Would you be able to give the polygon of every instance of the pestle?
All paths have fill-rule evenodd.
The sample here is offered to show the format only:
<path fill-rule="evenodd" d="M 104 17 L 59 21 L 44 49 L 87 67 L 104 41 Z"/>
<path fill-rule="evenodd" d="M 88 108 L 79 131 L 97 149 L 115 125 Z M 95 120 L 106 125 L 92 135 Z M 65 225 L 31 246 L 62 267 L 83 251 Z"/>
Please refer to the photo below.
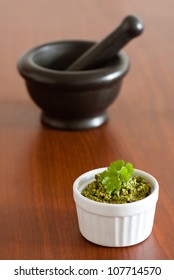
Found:
<path fill-rule="evenodd" d="M 115 57 L 117 52 L 122 48 L 132 39 L 138 36 L 142 33 L 144 28 L 143 23 L 138 17 L 132 15 L 128 15 L 130 16 L 125 17 L 121 24 L 112 32 L 101 41 L 97 43 L 96 43 L 86 51 L 75 61 L 65 70 L 72 71 L 86 70 L 98 68 L 102 66 L 106 63 L 110 61 L 113 57 Z"/>

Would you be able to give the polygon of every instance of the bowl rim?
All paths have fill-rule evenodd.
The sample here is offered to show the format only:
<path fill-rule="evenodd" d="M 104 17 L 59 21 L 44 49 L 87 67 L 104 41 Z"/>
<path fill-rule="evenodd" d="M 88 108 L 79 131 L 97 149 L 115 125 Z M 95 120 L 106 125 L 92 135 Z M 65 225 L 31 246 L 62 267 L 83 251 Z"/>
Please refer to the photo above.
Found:
<path fill-rule="evenodd" d="M 112 216 L 123 216 L 127 215 L 129 216 L 143 212 L 153 207 L 157 204 L 156 203 L 158 199 L 159 193 L 159 185 L 157 180 L 150 174 L 144 171 L 138 169 L 134 169 L 134 175 L 139 175 L 143 177 L 151 184 L 152 190 L 151 194 L 145 198 L 137 201 L 126 204 L 110 204 L 99 202 L 92 200 L 89 199 L 81 195 L 81 192 L 83 188 L 90 182 L 94 180 L 94 175 L 97 173 L 103 172 L 107 168 L 105 167 L 102 168 L 94 169 L 87 172 L 81 175 L 74 181 L 73 186 L 73 195 L 75 203 L 81 208 L 89 212 L 91 212 L 99 215 Z M 85 183 L 84 183 L 87 178 L 87 181 L 85 186 Z"/>
<path fill-rule="evenodd" d="M 50 69 L 37 64 L 34 60 L 34 57 L 38 51 L 39 51 L 50 46 L 54 46 L 57 44 L 66 44 L 91 43 L 95 43 L 94 41 L 84 40 L 64 40 L 60 41 L 55 41 L 42 44 L 34 47 L 28 50 L 23 54 L 22 54 L 17 63 L 18 70 L 22 76 L 26 79 L 34 81 L 38 81 L 48 83 L 55 83 L 59 78 L 59 82 L 64 82 L 71 81 L 72 85 L 73 83 L 77 84 L 77 80 L 73 81 L 75 76 L 79 77 L 78 83 L 83 85 L 85 81 L 89 84 L 90 80 L 90 84 L 94 84 L 96 80 L 106 84 L 118 79 L 122 78 L 128 72 L 130 63 L 129 59 L 126 53 L 121 50 L 118 54 L 120 58 L 120 63 L 109 65 L 105 67 L 97 69 L 78 71 L 65 71 Z"/>

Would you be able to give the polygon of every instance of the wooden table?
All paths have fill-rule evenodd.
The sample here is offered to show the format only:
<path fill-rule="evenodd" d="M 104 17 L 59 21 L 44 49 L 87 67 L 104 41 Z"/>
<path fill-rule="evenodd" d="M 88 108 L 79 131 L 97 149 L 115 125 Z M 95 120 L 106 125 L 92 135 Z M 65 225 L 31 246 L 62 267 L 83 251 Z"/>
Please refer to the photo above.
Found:
<path fill-rule="evenodd" d="M 59 0 L 55 1 L 39 0 L 24 1 L 20 0 L 0 0 L 0 7 L 0 167 L 0 259 L 174 259 L 174 100 L 174 18 L 173 14 L 174 2 L 170 0 L 139 1 L 115 0 Z M 62 131 L 49 129 L 41 125 L 40 118 L 40 109 L 33 103 L 28 94 L 23 81 L 16 69 L 16 63 L 22 53 L 33 46 L 50 41 L 69 39 L 84 39 L 99 40 L 116 27 L 128 13 L 138 15 L 145 23 L 145 33 L 124 48 L 131 60 L 131 68 L 124 81 L 119 97 L 108 110 L 109 120 L 106 124 L 98 128 L 84 131 Z M 132 162 L 136 168 L 144 170 L 155 176 L 159 182 L 160 192 L 153 231 L 150 237 L 142 243 L 135 246 L 124 248 L 107 248 L 94 245 L 83 238 L 79 232 L 75 207 L 72 194 L 72 183 L 81 174 L 91 169 L 106 166 L 112 161 L 117 159 L 121 159 Z"/>

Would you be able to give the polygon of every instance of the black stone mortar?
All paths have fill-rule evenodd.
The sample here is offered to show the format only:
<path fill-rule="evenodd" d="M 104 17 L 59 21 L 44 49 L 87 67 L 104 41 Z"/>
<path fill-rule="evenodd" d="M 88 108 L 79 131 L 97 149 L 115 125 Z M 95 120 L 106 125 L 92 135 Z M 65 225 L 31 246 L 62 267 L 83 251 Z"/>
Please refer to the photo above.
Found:
<path fill-rule="evenodd" d="M 108 119 L 107 109 L 113 102 L 119 93 L 123 79 L 129 69 L 129 59 L 125 52 L 119 50 L 133 38 L 141 34 L 143 27 L 142 22 L 137 17 L 131 16 L 127 16 L 119 27 L 110 34 L 99 43 L 88 41 L 60 41 L 47 43 L 33 48 L 27 51 L 18 61 L 18 68 L 19 72 L 25 80 L 29 95 L 42 111 L 42 122 L 50 127 L 58 129 L 75 130 L 79 130 L 93 128 L 100 126 Z"/>

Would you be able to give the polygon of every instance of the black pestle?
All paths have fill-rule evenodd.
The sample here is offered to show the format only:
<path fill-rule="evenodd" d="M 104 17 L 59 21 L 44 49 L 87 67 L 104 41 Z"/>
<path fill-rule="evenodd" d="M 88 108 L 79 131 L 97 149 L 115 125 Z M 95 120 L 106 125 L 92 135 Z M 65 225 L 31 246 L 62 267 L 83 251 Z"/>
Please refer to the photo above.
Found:
<path fill-rule="evenodd" d="M 140 35 L 143 31 L 144 27 L 143 22 L 137 17 L 132 15 L 128 15 L 130 16 L 125 17 L 121 24 L 111 33 L 101 41 L 97 43 L 96 43 L 86 51 L 75 61 L 65 70 L 71 71 L 86 70 L 97 68 L 98 68 L 104 65 L 108 62 L 114 57 L 115 57 L 118 52 L 122 48 L 132 39 Z"/>

